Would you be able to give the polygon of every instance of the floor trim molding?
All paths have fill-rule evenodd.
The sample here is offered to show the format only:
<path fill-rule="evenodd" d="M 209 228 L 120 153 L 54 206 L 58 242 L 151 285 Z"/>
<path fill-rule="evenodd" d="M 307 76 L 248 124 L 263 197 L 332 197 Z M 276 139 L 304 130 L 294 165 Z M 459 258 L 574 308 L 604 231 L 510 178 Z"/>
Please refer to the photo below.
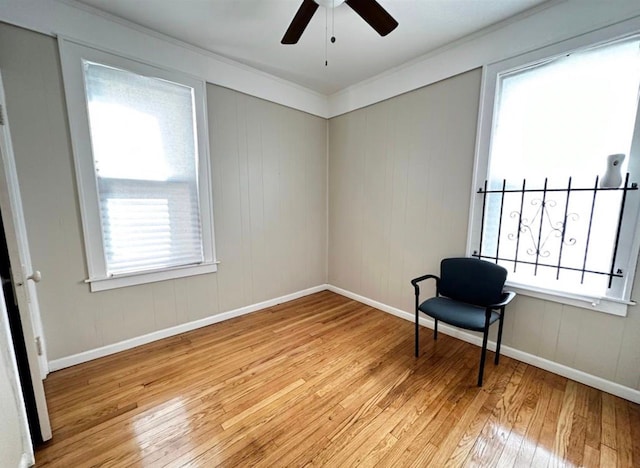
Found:
<path fill-rule="evenodd" d="M 540 357 L 502 344 L 501 349 L 501 354 L 565 377 L 636 403 L 640 403 L 640 391 L 622 385 Z M 332 285 L 327 285 L 328 290 L 409 321 L 413 322 L 414 318 L 413 314 Z M 482 338 L 473 334 L 441 323 L 437 329 L 445 334 L 481 347 Z M 420 324 L 425 327 L 433 329 L 433 320 L 425 317 L 420 317 Z M 490 340 L 487 348 L 495 352 L 495 342 Z"/>
<path fill-rule="evenodd" d="M 327 283 L 286 295 L 208 317 L 119 342 L 58 359 L 49 362 L 49 367 L 51 371 L 59 370 L 165 338 L 206 326 L 244 315 L 322 291 L 328 290 L 408 321 L 414 321 L 413 314 Z M 508 346 L 502 345 L 501 354 L 565 377 L 636 403 L 640 403 L 640 391 L 622 385 Z M 438 330 L 445 334 L 481 347 L 481 337 L 454 327 L 441 324 Z M 433 329 L 433 321 L 425 317 L 420 317 L 420 324 L 425 327 Z M 491 350 L 495 351 L 495 342 L 490 340 L 487 347 Z"/>
<path fill-rule="evenodd" d="M 49 361 L 49 368 L 51 372 L 69 367 L 126 350 L 155 341 L 227 320 L 244 315 L 319 292 L 329 289 L 325 283 L 317 286 L 272 299 L 218 314 L 194 321 L 185 323 L 179 325 L 122 341 L 69 356 Z"/>

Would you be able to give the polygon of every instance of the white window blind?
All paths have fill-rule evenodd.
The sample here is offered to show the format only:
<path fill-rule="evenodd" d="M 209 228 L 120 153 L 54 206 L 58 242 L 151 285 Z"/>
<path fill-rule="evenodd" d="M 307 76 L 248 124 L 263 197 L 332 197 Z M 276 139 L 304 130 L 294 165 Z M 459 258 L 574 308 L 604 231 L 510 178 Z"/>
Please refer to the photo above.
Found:
<path fill-rule="evenodd" d="M 162 69 L 61 38 L 60 48 L 76 168 L 89 276 L 92 291 L 96 291 L 216 271 L 211 194 L 211 185 L 204 82 L 176 71 Z"/>
<path fill-rule="evenodd" d="M 95 63 L 84 61 L 84 68 L 92 147 L 97 180 L 106 261 L 108 274 L 115 274 L 195 264 L 203 262 L 202 243 L 197 192 L 197 163 L 193 101 L 193 89 L 182 85 L 144 76 Z"/>

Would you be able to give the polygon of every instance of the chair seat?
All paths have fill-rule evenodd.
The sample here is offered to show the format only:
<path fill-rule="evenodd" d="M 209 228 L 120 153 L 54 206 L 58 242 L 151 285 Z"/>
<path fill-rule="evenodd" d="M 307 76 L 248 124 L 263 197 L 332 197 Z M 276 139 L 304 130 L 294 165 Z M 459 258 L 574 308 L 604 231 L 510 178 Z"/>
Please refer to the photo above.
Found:
<path fill-rule="evenodd" d="M 475 331 L 483 331 L 485 326 L 485 308 L 459 302 L 443 297 L 434 297 L 425 301 L 419 306 L 419 310 L 431 317 L 437 320 L 462 328 Z M 501 316 L 495 311 L 491 311 L 490 324 L 494 323 Z"/>

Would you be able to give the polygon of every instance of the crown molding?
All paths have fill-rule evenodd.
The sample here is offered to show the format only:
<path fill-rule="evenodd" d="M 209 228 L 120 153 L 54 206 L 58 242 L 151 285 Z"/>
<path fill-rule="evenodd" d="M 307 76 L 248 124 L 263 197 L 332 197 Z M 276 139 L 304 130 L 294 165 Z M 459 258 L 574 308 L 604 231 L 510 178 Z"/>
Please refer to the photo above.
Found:
<path fill-rule="evenodd" d="M 147 63 L 184 72 L 203 79 L 209 82 L 299 110 L 324 118 L 328 117 L 326 95 L 317 92 L 198 47 L 194 46 L 83 4 L 69 0 L 2 0 L 4 6 L 0 10 L 0 20 L 20 27 L 56 37 L 60 35 L 131 57 L 138 57 Z"/>
<path fill-rule="evenodd" d="M 621 36 L 640 29 L 640 4 L 635 0 L 618 0 L 611 2 L 576 0 L 562 0 L 549 2 L 464 38 L 407 63 L 337 92 L 328 98 L 329 114 L 330 118 L 383 101 L 470 70 L 513 57 L 559 42 L 614 25 L 614 33 Z"/>
<path fill-rule="evenodd" d="M 466 71 L 528 52 L 590 32 L 615 25 L 621 35 L 640 30 L 640 4 L 635 0 L 617 0 L 613 2 L 590 0 L 553 0 L 433 51 L 416 59 L 328 96 L 206 50 L 181 41 L 72 0 L 3 0 L 0 20 L 12 24 L 52 36 L 60 35 L 127 55 L 141 57 L 145 62 L 183 71 L 215 84 L 325 118 L 332 118 L 420 88 Z"/>

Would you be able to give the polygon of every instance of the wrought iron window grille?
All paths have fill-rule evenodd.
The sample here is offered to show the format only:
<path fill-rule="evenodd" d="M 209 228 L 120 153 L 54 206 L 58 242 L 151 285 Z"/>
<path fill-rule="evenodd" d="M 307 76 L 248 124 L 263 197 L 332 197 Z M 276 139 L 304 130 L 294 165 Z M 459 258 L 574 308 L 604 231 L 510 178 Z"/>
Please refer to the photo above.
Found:
<path fill-rule="evenodd" d="M 599 187 L 599 177 L 596 177 L 593 187 L 573 187 L 571 176 L 565 188 L 549 188 L 547 177 L 542 188 L 527 188 L 527 182 L 524 178 L 520 189 L 507 188 L 507 180 L 503 180 L 501 189 L 488 190 L 488 181 L 476 192 L 483 197 L 479 247 L 473 252 L 472 257 L 499 262 L 512 262 L 514 273 L 520 264 L 533 265 L 533 275 L 537 275 L 539 267 L 556 269 L 556 280 L 560 279 L 560 272 L 564 270 L 580 272 L 581 277 L 580 284 L 584 282 L 585 274 L 606 275 L 608 279 L 608 288 L 611 288 L 613 278 L 623 278 L 623 271 L 615 267 L 626 200 L 628 192 L 638 190 L 638 183 L 629 183 L 629 175 L 627 172 L 623 186 L 615 188 Z M 596 201 L 598 193 L 616 191 L 622 192 L 619 211 L 617 216 L 614 246 L 607 271 L 587 268 Z M 580 214 L 570 210 L 571 195 L 584 191 L 590 195 L 590 209 L 585 235 L 584 250 L 581 254 L 581 266 L 571 266 L 562 263 L 564 250 L 577 244 L 576 236 L 568 233 L 569 223 L 578 221 Z M 487 215 L 487 199 L 489 194 L 496 194 L 499 198 L 499 209 L 495 255 L 489 255 L 482 251 L 485 235 L 485 219 Z M 517 231 L 507 234 L 507 239 L 515 242 L 515 250 L 511 249 L 511 255 L 501 242 L 506 197 L 516 197 L 515 203 L 519 203 L 519 210 L 513 210 L 507 215 L 513 219 L 517 219 Z M 545 247 L 553 237 L 559 240 L 557 254 L 552 256 L 551 251 Z M 537 194 L 541 196 L 525 201 L 525 194 Z M 522 258 L 521 247 L 526 247 L 525 252 L 528 258 Z M 563 201 L 559 207 L 556 197 L 559 193 Z M 559 217 L 556 208 L 561 208 Z"/>

